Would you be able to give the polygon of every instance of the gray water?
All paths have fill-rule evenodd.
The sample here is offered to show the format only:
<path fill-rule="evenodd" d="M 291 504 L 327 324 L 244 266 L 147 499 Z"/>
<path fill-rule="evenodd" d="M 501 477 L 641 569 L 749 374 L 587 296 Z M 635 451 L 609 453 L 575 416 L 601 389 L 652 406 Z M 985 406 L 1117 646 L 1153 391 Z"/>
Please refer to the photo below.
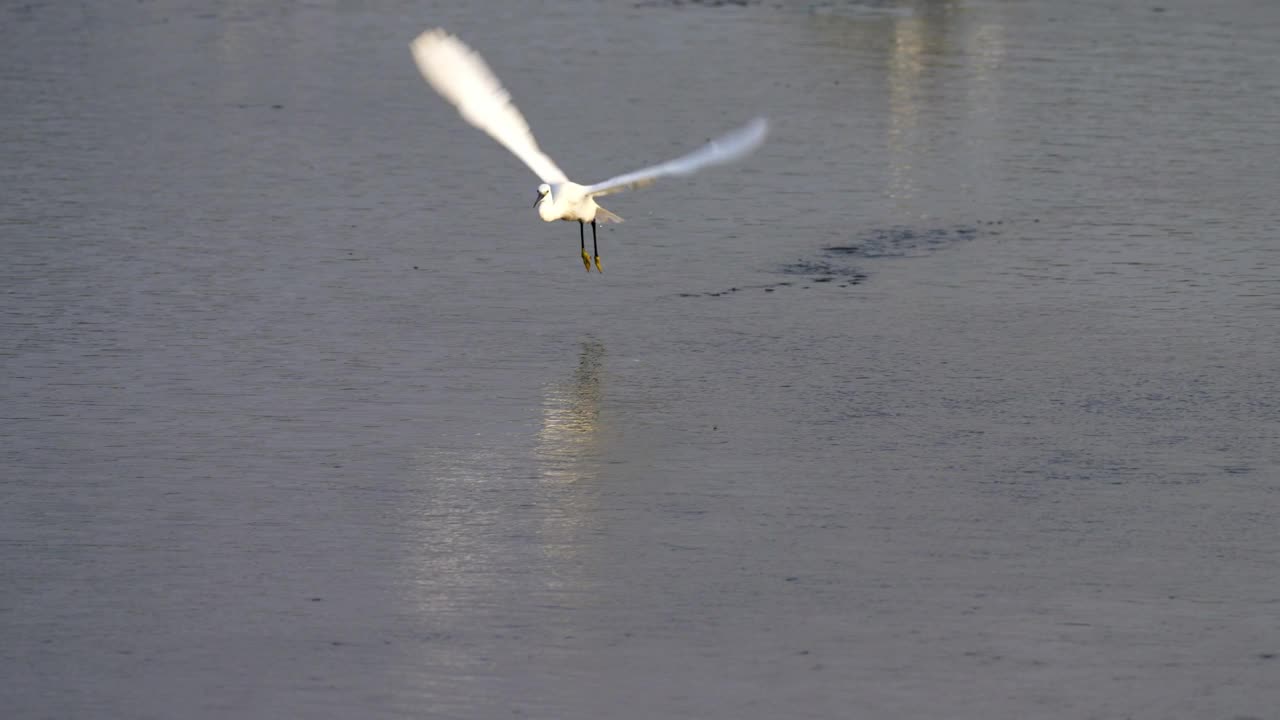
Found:
<path fill-rule="evenodd" d="M 1280 6 L 1267 1 L 675 2 L 35 2 L 0 9 L 0 357 L 0 704 L 10 718 L 1273 718 L 1280 704 L 1280 372 L 1280 211 Z M 762 112 L 774 122 L 769 143 L 743 164 L 607 198 L 626 223 L 601 228 L 604 274 L 582 272 L 573 224 L 542 224 L 531 207 L 537 178 L 435 96 L 414 70 L 407 42 L 436 23 L 454 29 L 490 59 L 550 154 L 577 180 L 591 182 L 677 154 Z"/>

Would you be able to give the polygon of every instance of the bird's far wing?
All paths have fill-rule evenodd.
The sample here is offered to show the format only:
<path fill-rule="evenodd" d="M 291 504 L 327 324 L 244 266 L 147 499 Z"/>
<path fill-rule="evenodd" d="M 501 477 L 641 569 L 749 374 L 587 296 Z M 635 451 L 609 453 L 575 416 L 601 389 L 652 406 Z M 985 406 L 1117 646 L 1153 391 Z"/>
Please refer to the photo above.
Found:
<path fill-rule="evenodd" d="M 713 140 L 697 150 L 681 157 L 652 167 L 618 176 L 584 188 L 587 196 L 602 196 L 628 189 L 646 186 L 659 177 L 674 175 L 688 175 L 708 166 L 726 163 L 740 159 L 756 149 L 763 142 L 768 130 L 768 122 L 763 118 L 757 118 L 746 125 Z"/>
<path fill-rule="evenodd" d="M 420 34 L 411 44 L 412 52 L 421 74 L 437 92 L 454 105 L 465 120 L 488 134 L 522 160 L 544 182 L 553 184 L 566 181 L 567 177 L 549 157 L 541 151 L 524 118 L 511 101 L 510 96 L 479 54 L 443 29 L 433 29 Z"/>

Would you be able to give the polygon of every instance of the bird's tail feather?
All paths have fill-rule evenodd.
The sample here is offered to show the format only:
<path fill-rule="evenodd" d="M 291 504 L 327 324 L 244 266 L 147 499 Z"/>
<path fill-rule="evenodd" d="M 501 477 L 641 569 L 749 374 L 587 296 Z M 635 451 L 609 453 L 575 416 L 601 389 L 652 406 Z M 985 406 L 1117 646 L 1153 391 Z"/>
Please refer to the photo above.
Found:
<path fill-rule="evenodd" d="M 619 223 L 623 222 L 623 218 L 597 205 L 596 212 L 596 217 L 599 222 L 604 223 L 610 222 Z"/>

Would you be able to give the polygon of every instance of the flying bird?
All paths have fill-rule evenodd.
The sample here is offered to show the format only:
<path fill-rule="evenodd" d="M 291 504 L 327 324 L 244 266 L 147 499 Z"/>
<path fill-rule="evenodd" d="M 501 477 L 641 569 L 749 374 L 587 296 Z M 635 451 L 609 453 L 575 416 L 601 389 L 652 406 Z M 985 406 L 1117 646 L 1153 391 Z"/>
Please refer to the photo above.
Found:
<path fill-rule="evenodd" d="M 649 185 L 659 177 L 689 175 L 705 167 L 738 160 L 756 149 L 764 140 L 769 126 L 765 119 L 758 118 L 679 158 L 590 185 L 576 184 L 540 149 L 525 119 L 481 56 L 447 31 L 438 28 L 423 32 L 411 44 L 412 53 L 422 75 L 437 92 L 454 105 L 465 120 L 489 135 L 525 163 L 541 180 L 534 205 L 544 221 L 577 221 L 579 225 L 581 256 L 585 269 L 590 272 L 592 258 L 586 253 L 584 223 L 592 227 L 594 260 L 597 271 L 603 272 L 596 236 L 596 222 L 622 222 L 621 218 L 597 204 L 596 198 L 628 189 Z"/>

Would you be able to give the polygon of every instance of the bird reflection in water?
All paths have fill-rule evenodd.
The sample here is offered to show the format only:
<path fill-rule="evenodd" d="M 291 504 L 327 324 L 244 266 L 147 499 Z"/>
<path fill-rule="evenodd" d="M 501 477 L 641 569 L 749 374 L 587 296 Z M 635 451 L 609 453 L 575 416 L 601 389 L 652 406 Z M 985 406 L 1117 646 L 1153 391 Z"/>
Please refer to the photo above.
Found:
<path fill-rule="evenodd" d="M 599 437 L 604 347 L 597 339 L 582 341 L 576 367 L 566 379 L 549 385 L 543 394 L 541 418 L 533 438 L 524 424 L 517 437 L 485 437 L 469 447 L 433 450 L 423 455 L 425 501 L 414 519 L 413 532 L 419 540 L 412 558 L 421 608 L 432 617 L 472 618 L 483 615 L 483 599 L 505 592 L 543 592 L 555 595 L 545 603 L 568 606 L 595 595 L 588 552 L 599 535 Z M 450 659 L 460 667 L 470 667 L 471 656 Z M 526 572 L 537 576 L 535 586 L 523 585 Z M 520 587 L 512 591 L 509 580 Z"/>
<path fill-rule="evenodd" d="M 595 477 L 599 462 L 597 457 L 600 406 L 602 395 L 602 368 L 605 352 L 603 344 L 593 338 L 582 342 L 577 366 L 570 381 L 551 385 L 546 391 L 543 407 L 543 418 L 537 449 L 544 479 L 552 482 L 567 483 Z"/>
<path fill-rule="evenodd" d="M 541 469 L 539 542 L 544 556 L 555 560 L 560 570 L 549 584 L 554 587 L 581 589 L 585 581 L 575 571 L 582 560 L 582 551 L 590 545 L 590 537 L 601 531 L 598 527 L 601 429 L 600 407 L 603 395 L 604 346 L 598 340 L 589 339 L 582 342 L 577 366 L 570 380 L 548 386 L 544 398 L 542 426 L 539 432 L 535 457 Z"/>

